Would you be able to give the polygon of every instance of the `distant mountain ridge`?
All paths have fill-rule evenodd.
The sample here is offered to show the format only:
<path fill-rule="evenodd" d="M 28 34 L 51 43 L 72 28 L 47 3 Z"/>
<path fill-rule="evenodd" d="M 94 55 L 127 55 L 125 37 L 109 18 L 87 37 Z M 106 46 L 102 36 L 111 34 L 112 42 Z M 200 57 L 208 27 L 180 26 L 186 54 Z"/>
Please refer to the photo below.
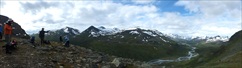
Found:
<path fill-rule="evenodd" d="M 164 34 L 156 30 L 147 30 L 139 28 L 129 29 L 125 30 L 121 30 L 117 28 L 110 29 L 109 27 L 109 29 L 102 26 L 98 28 L 94 27 L 95 26 L 90 26 L 90 27 L 86 29 L 86 30 L 81 33 L 81 34 L 86 35 L 88 35 L 88 37 L 92 37 L 107 36 L 113 36 L 113 38 L 125 38 L 127 35 L 131 40 L 130 36 L 134 36 L 131 38 L 136 39 L 140 39 L 139 42 L 150 42 L 148 41 L 156 42 L 160 41 L 165 42 L 173 42 L 175 41 L 171 40 L 165 36 L 163 35 Z"/>
<path fill-rule="evenodd" d="M 102 52 L 103 52 L 114 55 L 123 57 L 136 59 L 149 61 L 149 60 L 153 59 L 164 58 L 175 58 L 186 55 L 189 48 L 187 45 L 183 45 L 176 42 L 165 36 L 161 32 L 154 30 L 147 30 L 139 28 L 125 30 L 121 30 L 117 28 L 106 28 L 102 26 L 97 28 L 98 27 L 90 26 L 79 34 L 73 34 L 75 33 L 74 31 L 72 35 L 67 33 L 75 30 L 74 28 L 69 30 L 65 28 L 59 29 L 61 30 L 51 31 L 47 36 L 46 34 L 46 39 L 55 41 L 59 41 L 59 36 L 64 35 L 68 35 L 70 38 L 70 43 L 78 45 Z"/>
<path fill-rule="evenodd" d="M 230 39 L 229 38 L 228 36 L 220 36 L 218 35 L 213 37 L 205 36 L 200 36 L 190 37 L 186 37 L 175 34 L 165 34 L 166 37 L 168 37 L 173 40 L 177 42 L 183 43 L 187 43 L 191 45 L 195 45 L 197 43 L 203 42 L 207 43 L 222 42 L 226 42 Z"/>

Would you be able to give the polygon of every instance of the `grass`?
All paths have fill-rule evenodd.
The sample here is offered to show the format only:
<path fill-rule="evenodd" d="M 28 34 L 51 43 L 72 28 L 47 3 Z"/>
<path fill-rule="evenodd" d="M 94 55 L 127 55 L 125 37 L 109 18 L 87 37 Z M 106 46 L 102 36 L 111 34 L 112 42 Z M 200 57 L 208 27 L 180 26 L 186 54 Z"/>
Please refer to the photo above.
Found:
<path fill-rule="evenodd" d="M 121 57 L 135 59 L 135 60 L 148 61 L 156 59 L 174 59 L 180 56 L 182 56 L 186 55 L 187 51 L 186 50 L 182 50 L 181 48 L 181 50 L 175 49 L 171 47 L 158 46 L 150 45 L 131 44 L 125 43 L 121 44 L 115 43 L 108 43 L 97 41 L 95 41 L 93 42 L 87 47 L 97 51 L 104 52 L 108 54 L 110 54 Z"/>

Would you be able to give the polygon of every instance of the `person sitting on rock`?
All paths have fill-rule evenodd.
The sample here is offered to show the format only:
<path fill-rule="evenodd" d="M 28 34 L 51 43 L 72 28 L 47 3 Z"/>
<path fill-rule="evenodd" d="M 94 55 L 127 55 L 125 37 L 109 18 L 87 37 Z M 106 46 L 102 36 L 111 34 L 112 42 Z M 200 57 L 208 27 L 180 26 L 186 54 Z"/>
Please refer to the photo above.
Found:
<path fill-rule="evenodd" d="M 17 47 L 17 41 L 16 40 L 12 40 L 10 47 L 9 45 L 9 50 L 15 50 Z M 7 46 L 5 45 L 1 47 L 3 47 L 3 48 Z"/>
<path fill-rule="evenodd" d="M 51 44 L 49 40 L 44 40 L 44 44 L 52 45 Z"/>
<path fill-rule="evenodd" d="M 34 44 L 35 42 L 35 36 L 32 36 L 30 40 L 30 43 Z"/>
<path fill-rule="evenodd" d="M 17 42 L 14 38 L 14 41 L 13 39 L 10 46 L 10 50 L 15 50 L 17 47 Z"/>

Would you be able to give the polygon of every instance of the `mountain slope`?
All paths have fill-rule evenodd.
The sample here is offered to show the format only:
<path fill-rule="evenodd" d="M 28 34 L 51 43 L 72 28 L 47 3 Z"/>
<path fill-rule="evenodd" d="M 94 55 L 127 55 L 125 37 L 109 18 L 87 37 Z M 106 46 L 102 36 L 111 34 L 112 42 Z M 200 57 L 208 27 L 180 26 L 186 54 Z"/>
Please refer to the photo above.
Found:
<path fill-rule="evenodd" d="M 133 59 L 122 58 L 106 54 L 99 52 L 93 51 L 93 50 L 82 47 L 71 45 L 69 46 L 71 47 L 65 47 L 60 43 L 54 42 L 53 41 L 51 45 L 39 46 L 33 47 L 33 45 L 28 42 L 27 39 L 15 38 L 19 43 L 17 49 L 17 50 L 12 51 L 12 54 L 10 55 L 3 52 L 0 52 L 1 56 L 0 54 L 1 59 L 0 62 L 0 67 L 3 68 L 100 68 L 98 67 L 105 68 L 117 68 L 116 65 L 119 67 L 134 68 L 147 68 L 144 64 L 148 65 L 147 64 L 143 62 L 137 61 L 131 60 Z M 5 51 L 4 48 L 0 48 L 1 51 Z M 0 42 L 0 44 L 5 44 L 2 42 Z M 116 62 L 112 62 L 115 60 L 116 60 Z"/>
<path fill-rule="evenodd" d="M 18 37 L 26 38 L 30 38 L 28 34 L 26 33 L 24 29 L 22 29 L 20 25 L 17 23 L 15 22 L 11 25 L 14 25 L 12 26 L 16 28 L 13 30 L 13 34 L 11 35 Z M 0 15 L 0 25 L 1 23 L 4 27 L 4 24 L 9 18 L 6 16 Z"/>
<path fill-rule="evenodd" d="M 173 59 L 181 56 L 185 56 L 187 53 L 189 49 L 189 47 L 185 45 L 179 44 L 176 42 L 164 36 L 163 35 L 163 34 L 157 31 L 140 29 L 140 28 L 125 30 L 120 30 L 116 28 L 111 29 L 103 27 L 95 28 L 97 27 L 91 26 L 85 30 L 78 35 L 70 35 L 70 43 L 78 45 L 98 51 L 113 55 L 114 55 L 127 58 L 131 58 L 136 60 L 149 61 L 155 59 Z M 60 37 L 54 37 L 53 38 L 57 39 Z M 53 34 L 50 34 L 51 37 Z M 54 35 L 58 35 L 59 34 L 54 34 Z"/>
<path fill-rule="evenodd" d="M 179 44 L 172 40 L 162 35 L 156 31 L 148 30 L 141 29 L 139 28 L 128 30 L 124 30 L 114 29 L 118 31 L 115 31 L 111 30 L 107 31 L 99 28 L 93 27 L 95 26 L 90 26 L 87 30 L 83 31 L 76 39 L 80 40 L 79 41 L 79 43 L 82 46 L 93 49 L 99 51 L 114 55 L 122 57 L 130 58 L 138 60 L 142 60 L 147 61 L 154 59 L 172 59 L 177 58 L 177 57 L 186 55 L 187 52 L 189 48 L 185 45 L 183 45 Z"/>
<path fill-rule="evenodd" d="M 216 52 L 218 54 L 218 58 L 217 56 L 214 60 L 212 60 L 207 64 L 205 65 L 211 65 L 215 67 L 229 67 L 236 68 L 240 68 L 242 67 L 241 63 L 242 65 L 242 44 L 241 46 L 242 42 L 242 30 L 241 30 L 237 32 L 232 36 L 231 37 L 227 44 L 221 47 L 221 49 Z"/>
<path fill-rule="evenodd" d="M 202 51 L 206 51 L 209 53 L 199 54 L 201 55 L 195 58 L 190 61 L 180 63 L 179 62 L 177 66 L 180 67 L 184 67 L 201 68 L 222 68 L 220 67 L 225 68 L 240 68 L 242 67 L 241 63 L 242 65 L 242 44 L 241 46 L 242 42 L 242 30 L 241 30 L 237 32 L 232 36 L 231 37 L 228 42 L 224 43 L 218 48 L 213 48 L 213 50 L 205 49 Z"/>

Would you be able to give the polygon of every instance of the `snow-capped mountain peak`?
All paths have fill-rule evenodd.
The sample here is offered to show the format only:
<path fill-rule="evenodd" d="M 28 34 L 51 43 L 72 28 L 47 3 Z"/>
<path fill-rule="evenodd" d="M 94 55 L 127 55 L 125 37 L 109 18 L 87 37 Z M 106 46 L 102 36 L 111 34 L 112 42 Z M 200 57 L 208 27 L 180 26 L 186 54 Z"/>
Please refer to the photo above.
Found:
<path fill-rule="evenodd" d="M 61 31 L 63 31 L 65 33 L 73 35 L 79 35 L 80 34 L 79 30 L 69 27 L 64 27 L 66 28 L 62 28 Z"/>
<path fill-rule="evenodd" d="M 101 26 L 97 28 L 93 26 L 89 27 L 89 28 L 91 35 L 90 33 L 89 38 L 90 36 L 95 37 L 109 35 L 113 35 L 117 33 L 122 32 L 122 30 L 120 30 L 117 28 L 106 28 L 102 26 Z"/>
<path fill-rule="evenodd" d="M 206 42 L 212 42 L 221 41 L 225 42 L 229 40 L 229 37 L 227 36 L 218 36 L 220 35 L 213 37 L 207 37 L 206 40 L 207 38 Z"/>
<path fill-rule="evenodd" d="M 67 26 L 65 29 L 64 27 L 64 32 L 67 33 L 69 33 L 68 28 Z"/>
<path fill-rule="evenodd" d="M 133 34 L 141 34 L 139 32 L 135 31 L 131 31 L 128 33 Z"/>

